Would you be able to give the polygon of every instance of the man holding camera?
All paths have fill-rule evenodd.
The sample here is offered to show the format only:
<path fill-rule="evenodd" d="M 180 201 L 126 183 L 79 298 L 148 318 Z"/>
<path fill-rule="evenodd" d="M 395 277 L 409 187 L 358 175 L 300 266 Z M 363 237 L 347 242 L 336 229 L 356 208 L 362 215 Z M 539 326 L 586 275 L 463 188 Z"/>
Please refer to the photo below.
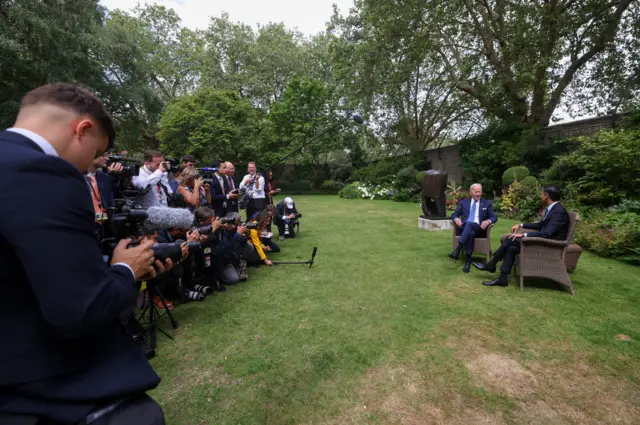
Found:
<path fill-rule="evenodd" d="M 248 222 L 254 214 L 263 210 L 266 204 L 265 201 L 265 182 L 264 177 L 257 173 L 257 168 L 255 162 L 249 162 L 248 167 L 248 173 L 250 174 L 245 175 L 240 185 L 240 189 L 246 190 L 246 194 L 249 198 L 246 209 L 247 213 L 247 220 Z"/>
<path fill-rule="evenodd" d="M 141 425 L 164 424 L 162 409 L 144 392 L 157 386 L 160 380 L 140 350 L 124 332 L 119 321 L 121 314 L 134 304 L 138 292 L 136 281 L 152 276 L 165 267 L 154 259 L 150 240 L 128 249 L 129 240 L 122 240 L 114 250 L 111 268 L 105 263 L 94 233 L 95 216 L 84 175 L 94 160 L 112 147 L 115 134 L 112 120 L 102 103 L 87 90 L 68 84 L 49 84 L 29 92 L 23 99 L 14 127 L 0 134 L 0 322 L 12 325 L 4 327 L 4 343 L 0 344 L 0 424 L 35 424 L 39 422 L 62 424 L 91 423 L 95 425 L 134 423 Z M 35 198 L 44 209 L 25 209 Z"/>
<path fill-rule="evenodd" d="M 142 203 L 145 208 L 153 206 L 168 206 L 169 200 L 173 192 L 169 184 L 168 177 L 168 172 L 170 169 L 170 165 L 164 161 L 162 154 L 158 151 L 147 151 L 144 156 L 144 166 L 140 168 L 139 176 L 133 178 L 133 185 L 139 189 L 146 189 L 147 191 L 142 199 Z"/>
<path fill-rule="evenodd" d="M 225 190 L 229 193 L 238 193 L 238 187 L 234 178 L 235 170 L 235 166 L 230 162 L 224 162 L 225 170 Z M 239 212 L 238 197 L 228 199 L 227 206 L 227 212 Z"/>
<path fill-rule="evenodd" d="M 279 234 L 279 240 L 283 240 L 286 238 L 296 238 L 295 227 L 297 220 L 301 215 L 297 210 L 291 197 L 287 197 L 281 202 L 277 204 L 276 209 L 277 211 L 274 218 L 274 221 L 278 228 Z"/>

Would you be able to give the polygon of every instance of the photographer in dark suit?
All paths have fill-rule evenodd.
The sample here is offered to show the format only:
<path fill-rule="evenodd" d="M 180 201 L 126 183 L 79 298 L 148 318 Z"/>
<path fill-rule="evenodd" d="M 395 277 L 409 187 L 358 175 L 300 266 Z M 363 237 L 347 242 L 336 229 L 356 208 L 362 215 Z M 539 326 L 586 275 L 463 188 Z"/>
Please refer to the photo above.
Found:
<path fill-rule="evenodd" d="M 122 240 L 114 250 L 111 268 L 105 263 L 94 233 L 95 216 L 84 175 L 93 161 L 112 146 L 115 133 L 111 118 L 101 102 L 90 92 L 70 84 L 50 84 L 31 91 L 24 98 L 14 127 L 0 133 L 0 312 L 4 343 L 0 344 L 0 424 L 34 424 L 38 423 L 73 424 L 90 422 L 94 425 L 133 423 L 141 425 L 164 423 L 162 409 L 144 392 L 157 386 L 160 380 L 141 351 L 125 333 L 119 322 L 120 315 L 134 304 L 138 292 L 136 280 L 155 276 L 154 264 L 163 272 L 164 266 L 154 260 L 150 241 L 144 241 L 136 247 L 128 249 L 129 240 Z M 35 203 L 42 208 L 24 208 Z"/>
<path fill-rule="evenodd" d="M 451 258 L 457 260 L 463 248 L 465 249 L 466 255 L 465 263 L 462 269 L 463 273 L 468 273 L 470 269 L 475 238 L 478 236 L 482 237 L 486 234 L 486 230 L 489 225 L 497 222 L 497 217 L 493 210 L 492 202 L 482 198 L 482 186 L 478 183 L 471 185 L 470 190 L 471 198 L 464 199 L 458 205 L 456 211 L 452 214 L 451 218 L 456 226 L 461 230 L 458 247 L 448 255 Z"/>
<path fill-rule="evenodd" d="M 497 262 L 502 261 L 500 269 L 501 273 L 497 279 L 482 283 L 488 286 L 508 286 L 508 275 L 510 273 L 516 257 L 520 253 L 522 238 L 531 237 L 535 237 L 546 238 L 556 240 L 565 240 L 567 236 L 570 221 L 567 210 L 559 202 L 561 196 L 559 190 L 554 186 L 547 186 L 542 188 L 541 199 L 545 206 L 545 214 L 541 222 L 522 224 L 518 224 L 512 227 L 512 234 L 505 238 L 499 249 L 495 253 L 492 259 L 486 263 L 473 263 L 474 267 L 494 273 L 496 269 Z M 535 230 L 534 232 L 524 233 L 515 233 L 522 227 Z"/>

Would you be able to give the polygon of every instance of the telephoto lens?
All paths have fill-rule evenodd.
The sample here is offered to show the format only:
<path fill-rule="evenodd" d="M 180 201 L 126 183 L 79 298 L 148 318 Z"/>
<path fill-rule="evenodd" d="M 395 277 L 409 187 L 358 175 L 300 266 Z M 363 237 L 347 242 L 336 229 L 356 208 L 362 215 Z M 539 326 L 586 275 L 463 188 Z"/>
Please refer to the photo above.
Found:
<path fill-rule="evenodd" d="M 259 226 L 260 225 L 256 222 L 249 222 L 251 223 L 246 223 L 245 226 L 248 229 L 257 229 Z"/>
<path fill-rule="evenodd" d="M 199 234 L 204 235 L 210 234 L 212 231 L 212 225 L 207 225 L 206 226 L 194 227 L 192 230 L 192 231 L 196 231 L 197 230 Z"/>
<path fill-rule="evenodd" d="M 201 249 L 201 245 L 200 242 L 196 241 L 188 241 L 190 242 L 186 242 L 190 253 L 194 251 L 195 250 Z M 180 247 L 185 241 L 183 240 L 176 240 L 174 243 Z"/>
<path fill-rule="evenodd" d="M 157 243 L 152 245 L 152 249 L 154 254 L 154 258 L 163 262 L 167 260 L 167 259 L 171 259 L 174 263 L 178 263 L 182 257 L 182 250 L 180 244 L 177 242 L 171 242 L 167 243 Z"/>

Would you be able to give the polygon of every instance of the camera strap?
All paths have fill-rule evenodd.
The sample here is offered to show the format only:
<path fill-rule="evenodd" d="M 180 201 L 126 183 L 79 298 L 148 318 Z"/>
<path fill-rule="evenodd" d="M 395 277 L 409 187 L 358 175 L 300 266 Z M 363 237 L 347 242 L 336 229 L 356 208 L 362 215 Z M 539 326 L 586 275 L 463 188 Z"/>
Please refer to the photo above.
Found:
<path fill-rule="evenodd" d="M 102 202 L 101 195 L 97 186 L 97 178 L 95 174 L 93 175 L 85 175 L 86 180 L 90 189 L 90 192 L 94 201 L 95 219 L 98 223 L 108 219 L 104 206 Z"/>

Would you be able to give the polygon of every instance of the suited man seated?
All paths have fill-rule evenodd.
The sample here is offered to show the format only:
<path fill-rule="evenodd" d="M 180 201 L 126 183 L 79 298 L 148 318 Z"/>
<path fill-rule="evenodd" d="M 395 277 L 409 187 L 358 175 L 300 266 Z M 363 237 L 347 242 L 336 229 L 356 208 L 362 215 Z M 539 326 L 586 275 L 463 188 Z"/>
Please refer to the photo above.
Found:
<path fill-rule="evenodd" d="M 492 259 L 486 263 L 473 263 L 474 266 L 480 270 L 488 271 L 492 273 L 496 271 L 497 263 L 502 261 L 499 277 L 495 280 L 483 282 L 484 285 L 491 286 L 508 286 L 508 276 L 511 272 L 516 256 L 520 253 L 522 240 L 524 238 L 531 237 L 546 238 L 556 240 L 566 240 L 570 222 L 568 213 L 562 204 L 559 203 L 561 196 L 560 191 L 554 186 L 547 186 L 542 188 L 541 199 L 545 207 L 545 214 L 542 220 L 535 223 L 517 224 L 512 227 L 512 234 L 505 238 L 500 247 L 495 253 Z M 523 233 L 515 233 L 522 227 L 534 230 L 533 232 Z"/>
<path fill-rule="evenodd" d="M 450 253 L 449 257 L 457 260 L 463 248 L 466 254 L 466 259 L 462 271 L 468 273 L 470 268 L 475 238 L 486 235 L 486 230 L 489 225 L 497 222 L 497 217 L 493 209 L 491 201 L 482 198 L 482 185 L 475 183 L 470 188 L 470 192 L 471 198 L 464 199 L 459 203 L 457 208 L 451 217 L 455 224 L 461 231 L 458 245 L 455 250 Z"/>
<path fill-rule="evenodd" d="M 0 323 L 11 324 L 3 327 L 4 342 L 0 344 L 0 424 L 34 424 L 38 423 L 107 425 L 127 423 L 145 425 L 164 423 L 161 407 L 144 393 L 157 386 L 160 380 L 140 349 L 123 330 L 119 318 L 134 305 L 138 292 L 136 281 L 155 277 L 154 264 L 160 273 L 165 267 L 154 259 L 150 240 L 130 249 L 125 239 L 114 249 L 111 266 L 105 262 L 94 232 L 95 215 L 84 174 L 95 159 L 112 147 L 115 134 L 113 122 L 103 104 L 90 91 L 68 84 L 57 83 L 43 86 L 30 92 L 23 98 L 14 127 L 0 132 L 0 286 Z M 23 208 L 35 202 L 42 208 Z"/>

